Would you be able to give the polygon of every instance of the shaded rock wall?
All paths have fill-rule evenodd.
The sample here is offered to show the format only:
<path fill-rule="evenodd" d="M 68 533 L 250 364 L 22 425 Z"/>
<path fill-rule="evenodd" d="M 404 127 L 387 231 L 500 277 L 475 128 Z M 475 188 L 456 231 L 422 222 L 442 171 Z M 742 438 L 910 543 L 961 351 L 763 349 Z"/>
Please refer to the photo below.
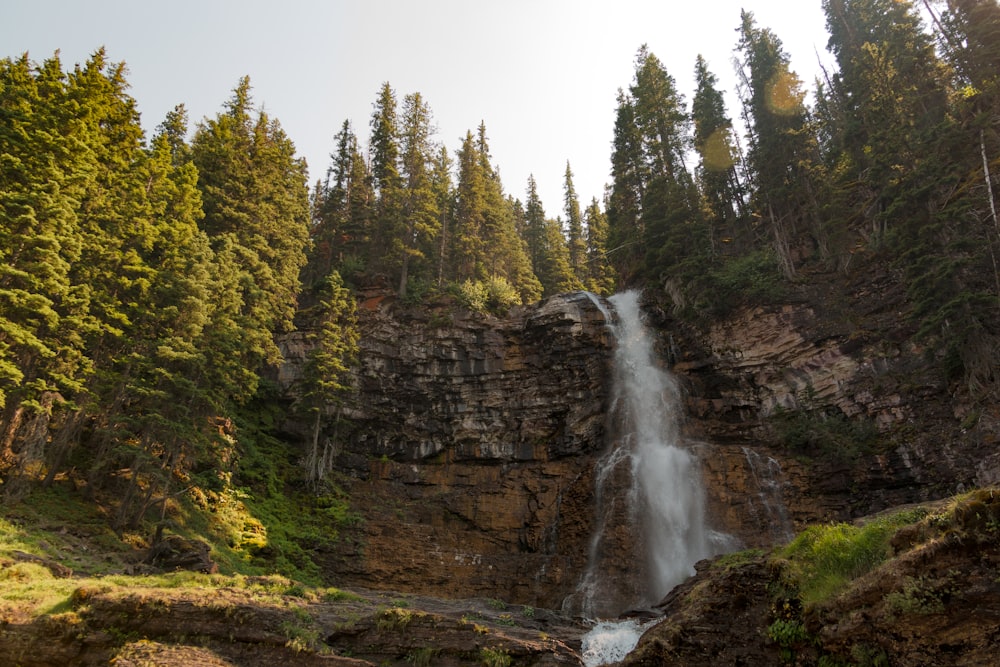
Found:
<path fill-rule="evenodd" d="M 504 319 L 473 315 L 446 303 L 414 313 L 394 306 L 388 299 L 372 298 L 362 303 L 360 322 L 362 332 L 358 392 L 341 407 L 329 411 L 325 434 L 335 448 L 334 475 L 351 497 L 354 508 L 363 518 L 356 527 L 342 527 L 338 549 L 319 556 L 339 582 L 456 597 L 486 596 L 556 608 L 584 568 L 592 518 L 592 464 L 604 445 L 606 380 L 611 344 L 602 314 L 588 295 L 579 293 L 555 297 Z M 287 361 L 278 378 L 292 390 L 307 352 L 304 336 L 283 341 Z M 291 423 L 286 428 L 305 437 L 304 427 Z"/>
<path fill-rule="evenodd" d="M 322 439 L 335 451 L 332 480 L 347 492 L 360 522 L 339 527 L 338 547 L 319 556 L 337 582 L 453 597 L 486 596 L 555 609 L 573 591 L 585 569 L 594 522 L 594 465 L 611 439 L 606 431 L 612 341 L 599 308 L 586 293 L 557 296 L 501 319 L 467 313 L 446 302 L 411 310 L 395 305 L 387 295 L 371 295 L 360 304 L 361 355 L 356 394 L 340 406 L 328 408 Z M 896 505 L 941 497 L 961 486 L 985 483 L 1000 476 L 1000 455 L 995 455 L 1000 411 L 955 403 L 904 333 L 864 328 L 849 319 L 820 314 L 805 304 L 742 310 L 702 331 L 683 327 L 650 303 L 650 322 L 662 332 L 664 354 L 685 387 L 689 418 L 683 426 L 702 465 L 711 528 L 734 536 L 742 546 L 766 546 L 782 541 L 808 523 L 850 519 Z M 776 441 L 772 416 L 783 408 L 872 421 L 880 430 L 880 449 L 852 458 L 826 460 L 788 451 Z M 287 360 L 277 377 L 293 396 L 308 349 L 305 335 L 293 334 L 281 342 Z M 286 430 L 308 441 L 308 426 L 290 421 Z"/>
<path fill-rule="evenodd" d="M 753 496 L 753 476 L 731 446 L 749 447 L 781 468 L 782 493 L 794 526 L 859 517 L 897 505 L 945 497 L 962 489 L 991 484 L 1000 477 L 996 444 L 1000 439 L 1000 409 L 969 400 L 954 384 L 948 385 L 933 362 L 932 354 L 915 343 L 901 314 L 883 311 L 893 305 L 869 295 L 868 313 L 857 303 L 852 311 L 838 313 L 805 303 L 768 308 L 746 308 L 701 330 L 687 330 L 674 371 L 686 381 L 690 431 L 705 440 L 730 446 L 714 460 L 705 457 L 717 512 L 729 513 Z M 843 456 L 831 452 L 791 451 L 782 445 L 776 415 L 803 410 L 817 420 L 840 419 L 870 423 L 877 432 L 877 440 L 869 450 Z M 660 310 L 660 327 L 678 329 Z"/>

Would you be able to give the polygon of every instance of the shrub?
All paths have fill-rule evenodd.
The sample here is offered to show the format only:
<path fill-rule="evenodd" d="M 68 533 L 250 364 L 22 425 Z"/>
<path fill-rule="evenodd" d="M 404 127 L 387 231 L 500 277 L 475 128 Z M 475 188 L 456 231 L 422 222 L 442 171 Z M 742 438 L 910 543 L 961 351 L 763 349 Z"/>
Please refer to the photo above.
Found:
<path fill-rule="evenodd" d="M 501 315 L 505 313 L 513 306 L 521 302 L 520 295 L 514 286 L 502 276 L 494 275 L 483 281 L 475 281 L 468 279 L 459 285 L 457 295 L 460 301 L 467 307 L 477 312 Z"/>
<path fill-rule="evenodd" d="M 842 415 L 831 416 L 819 411 L 777 409 L 772 417 L 772 422 L 779 440 L 791 451 L 811 458 L 844 463 L 853 462 L 860 455 L 873 450 L 878 436 L 877 429 L 871 421 L 853 421 Z"/>
<path fill-rule="evenodd" d="M 723 315 L 746 303 L 765 303 L 779 301 L 785 295 L 785 281 L 774 253 L 770 250 L 764 249 L 740 256 L 727 259 L 709 272 L 700 291 L 703 299 L 709 299 L 708 308 L 714 314 Z"/>
<path fill-rule="evenodd" d="M 512 658 L 506 650 L 502 649 L 482 648 L 480 652 L 480 660 L 485 667 L 509 667 L 512 663 Z"/>

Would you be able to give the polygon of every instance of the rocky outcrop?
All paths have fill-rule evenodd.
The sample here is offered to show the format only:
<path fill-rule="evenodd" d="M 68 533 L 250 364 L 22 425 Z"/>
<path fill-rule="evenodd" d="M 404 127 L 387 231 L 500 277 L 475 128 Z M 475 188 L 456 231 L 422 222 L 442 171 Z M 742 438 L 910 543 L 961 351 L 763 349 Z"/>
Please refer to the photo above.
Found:
<path fill-rule="evenodd" d="M 505 664 L 548 666 L 581 664 L 578 654 L 581 625 L 540 610 L 492 605 L 483 599 L 458 602 L 338 591 L 328 599 L 318 598 L 319 590 L 306 597 L 284 593 L 280 578 L 261 578 L 259 582 L 247 579 L 204 589 L 200 587 L 157 589 L 96 583 L 79 587 L 61 613 L 22 618 L 5 615 L 0 628 L 0 654 L 8 664 L 26 667 L 84 667 L 107 665 L 175 667 L 206 666 L 270 667 L 277 665 L 356 667 L 431 665 L 454 667 Z"/>
<path fill-rule="evenodd" d="M 556 609 L 584 568 L 592 518 L 593 462 L 605 445 L 606 380 L 611 346 L 602 313 L 587 293 L 557 296 L 502 319 L 473 314 L 446 302 L 415 311 L 397 307 L 387 297 L 371 297 L 360 304 L 361 352 L 355 394 L 342 405 L 331 409 L 323 436 L 336 451 L 332 474 L 352 499 L 352 509 L 362 518 L 355 527 L 343 527 L 338 548 L 317 556 L 338 582 L 458 597 L 486 596 Z M 303 338 L 282 341 L 288 362 L 279 377 L 292 390 L 306 351 Z"/>
<path fill-rule="evenodd" d="M 333 458 L 329 481 L 347 493 L 356 521 L 339 527 L 340 541 L 316 556 L 335 581 L 453 597 L 488 596 L 555 609 L 572 593 L 586 567 L 594 520 L 594 466 L 610 440 L 606 422 L 612 342 L 600 308 L 588 293 L 563 294 L 499 318 L 468 313 L 448 300 L 407 309 L 383 293 L 366 295 L 360 306 L 361 356 L 352 397 L 327 409 L 320 441 Z M 819 298 L 782 306 L 745 308 L 700 329 L 673 319 L 652 302 L 646 304 L 651 323 L 661 331 L 663 354 L 684 386 L 688 416 L 682 427 L 701 463 L 710 526 L 748 548 L 782 542 L 807 524 L 863 516 L 892 506 L 943 497 L 961 488 L 1000 479 L 1000 454 L 993 453 L 1000 438 L 1000 407 L 966 405 L 948 395 L 948 387 L 928 365 L 888 300 L 867 292 L 858 298 L 871 311 L 852 319 L 844 314 L 865 309 L 821 310 Z M 791 449 L 779 433 L 783 415 L 806 415 L 805 429 L 826 423 L 871 424 L 877 439 L 846 453 Z M 277 378 L 293 398 L 308 348 L 306 335 L 296 333 L 280 341 L 287 361 Z M 291 421 L 285 429 L 306 443 L 310 426 Z"/>
<path fill-rule="evenodd" d="M 923 520 L 900 528 L 890 540 L 892 557 L 844 584 L 822 600 L 803 607 L 797 599 L 786 597 L 795 585 L 780 557 L 765 553 L 749 553 L 698 563 L 696 576 L 673 590 L 660 605 L 665 617 L 645 633 L 635 651 L 620 664 L 627 666 L 671 666 L 872 664 L 920 666 L 995 664 L 1000 642 L 1000 587 L 995 578 L 1000 558 L 1000 537 L 996 523 L 1000 515 L 1000 492 L 992 488 L 957 499 L 953 506 L 937 507 Z M 816 568 L 830 567 L 830 563 L 817 563 Z"/>
<path fill-rule="evenodd" d="M 750 450 L 781 471 L 781 489 L 793 527 L 867 515 L 893 506 L 944 497 L 964 488 L 994 483 L 1000 476 L 1000 456 L 992 454 L 1000 438 L 1000 408 L 967 399 L 956 385 L 949 385 L 928 357 L 929 351 L 916 344 L 891 282 L 857 286 L 846 304 L 831 303 L 840 288 L 780 306 L 744 308 L 699 328 L 677 322 L 651 304 L 659 326 L 680 341 L 674 371 L 685 383 L 690 418 L 686 428 L 695 436 L 717 445 L 718 460 L 703 457 L 718 511 L 731 513 L 733 506 L 754 497 L 754 474 L 737 460 Z M 823 452 L 809 446 L 789 447 L 782 430 L 794 416 L 801 435 L 832 430 L 837 425 L 870 425 L 874 436 L 866 443 L 848 429 Z"/>

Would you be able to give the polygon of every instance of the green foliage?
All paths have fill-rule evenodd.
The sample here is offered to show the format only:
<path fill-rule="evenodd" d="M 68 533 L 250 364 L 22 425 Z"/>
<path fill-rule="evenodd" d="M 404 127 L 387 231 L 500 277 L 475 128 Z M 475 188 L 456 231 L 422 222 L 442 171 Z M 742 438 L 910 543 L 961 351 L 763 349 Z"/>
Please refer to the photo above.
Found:
<path fill-rule="evenodd" d="M 923 615 L 939 613 L 945 609 L 942 600 L 943 593 L 933 587 L 922 577 L 908 577 L 901 590 L 894 590 L 885 595 L 885 602 L 888 610 L 894 615 L 901 616 L 910 614 Z"/>
<path fill-rule="evenodd" d="M 778 409 L 771 417 L 778 438 L 791 452 L 814 459 L 848 463 L 856 460 L 862 454 L 872 452 L 878 439 L 878 431 L 872 422 L 865 420 L 852 420 L 840 414 L 829 416 L 820 411 L 800 409 L 796 410 Z"/>
<path fill-rule="evenodd" d="M 782 656 L 785 661 L 791 661 L 794 655 L 794 651 L 795 647 L 808 640 L 809 636 L 804 626 L 798 620 L 787 620 L 778 618 L 768 626 L 767 632 L 769 638 L 780 646 L 782 652 Z"/>
<path fill-rule="evenodd" d="M 795 584 L 802 602 L 807 605 L 819 603 L 839 593 L 854 579 L 876 568 L 890 555 L 889 540 L 898 528 L 920 520 L 927 512 L 918 509 L 905 511 L 875 519 L 860 527 L 843 523 L 809 527 L 801 533 L 788 545 L 778 552 L 778 557 L 786 562 L 788 575 Z"/>
<path fill-rule="evenodd" d="M 492 276 L 484 281 L 465 280 L 459 287 L 457 295 L 461 303 L 470 309 L 477 312 L 504 315 L 511 307 L 520 303 L 520 296 L 515 288 L 502 276 Z"/>
<path fill-rule="evenodd" d="M 700 290 L 696 302 L 704 303 L 707 311 L 715 315 L 724 316 L 737 307 L 742 305 L 779 302 L 787 293 L 787 284 L 783 278 L 780 267 L 773 251 L 769 249 L 761 249 L 730 258 L 726 258 L 711 267 L 704 276 L 703 286 L 698 285 L 693 289 Z"/>
<path fill-rule="evenodd" d="M 479 659 L 484 667 L 509 667 L 512 663 L 512 658 L 507 650 L 498 648 L 485 647 L 480 650 Z"/>
<path fill-rule="evenodd" d="M 440 649 L 428 647 L 424 647 L 413 650 L 407 654 L 406 661 L 417 667 L 429 667 L 434 664 L 437 657 L 440 653 Z"/>
<path fill-rule="evenodd" d="M 285 646 L 292 649 L 297 653 L 305 651 L 315 651 L 320 643 L 320 628 L 311 623 L 312 619 L 307 616 L 294 620 L 282 621 L 279 627 L 287 640 Z"/>
<path fill-rule="evenodd" d="M 401 607 L 395 606 L 384 610 L 379 616 L 376 622 L 376 630 L 380 632 L 404 631 L 414 619 L 425 615 L 421 612 L 415 612 Z"/>

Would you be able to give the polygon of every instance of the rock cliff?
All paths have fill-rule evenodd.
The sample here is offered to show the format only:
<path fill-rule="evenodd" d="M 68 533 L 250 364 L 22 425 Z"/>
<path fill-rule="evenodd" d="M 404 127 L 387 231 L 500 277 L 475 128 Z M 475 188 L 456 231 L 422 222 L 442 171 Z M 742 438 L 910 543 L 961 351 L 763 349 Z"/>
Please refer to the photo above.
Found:
<path fill-rule="evenodd" d="M 341 528 L 338 546 L 318 557 L 337 582 L 458 598 L 480 596 L 558 609 L 584 572 L 594 521 L 594 463 L 609 444 L 606 420 L 612 342 L 600 309 L 589 294 L 560 295 L 500 318 L 468 313 L 445 301 L 410 310 L 383 294 L 369 294 L 360 304 L 361 352 L 354 395 L 327 411 L 323 437 L 334 454 L 333 481 L 350 496 L 357 521 Z M 852 318 L 815 298 L 775 307 L 745 308 L 701 328 L 679 322 L 653 300 L 646 302 L 650 323 L 660 330 L 662 355 L 684 386 L 688 417 L 683 427 L 702 466 L 711 528 L 733 536 L 742 547 L 765 547 L 785 540 L 808 523 L 851 519 L 897 505 L 943 497 L 964 488 L 1000 479 L 1000 456 L 995 450 L 1000 414 L 996 406 L 978 406 L 949 394 L 949 387 L 931 371 L 887 297 L 866 292 L 854 295 L 849 312 L 868 308 L 864 318 Z M 282 340 L 286 361 L 277 378 L 293 397 L 307 349 L 305 335 Z M 835 428 L 870 425 L 869 442 L 853 451 L 816 452 Z M 791 416 L 805 415 L 806 446 L 797 450 L 780 431 Z M 285 430 L 306 440 L 308 427 L 291 421 Z M 858 440 L 852 430 L 841 439 Z"/>
<path fill-rule="evenodd" d="M 502 319 L 473 314 L 446 303 L 412 312 L 376 295 L 360 304 L 361 350 L 355 394 L 331 412 L 324 436 L 336 450 L 333 469 L 361 518 L 356 527 L 343 529 L 339 549 L 319 556 L 339 582 L 456 597 L 486 596 L 556 609 L 584 567 L 592 513 L 592 462 L 604 446 L 606 381 L 610 344 L 601 311 L 586 293 L 558 296 Z M 305 351 L 303 338 L 283 340 L 287 362 L 278 379 L 293 389 Z"/>

